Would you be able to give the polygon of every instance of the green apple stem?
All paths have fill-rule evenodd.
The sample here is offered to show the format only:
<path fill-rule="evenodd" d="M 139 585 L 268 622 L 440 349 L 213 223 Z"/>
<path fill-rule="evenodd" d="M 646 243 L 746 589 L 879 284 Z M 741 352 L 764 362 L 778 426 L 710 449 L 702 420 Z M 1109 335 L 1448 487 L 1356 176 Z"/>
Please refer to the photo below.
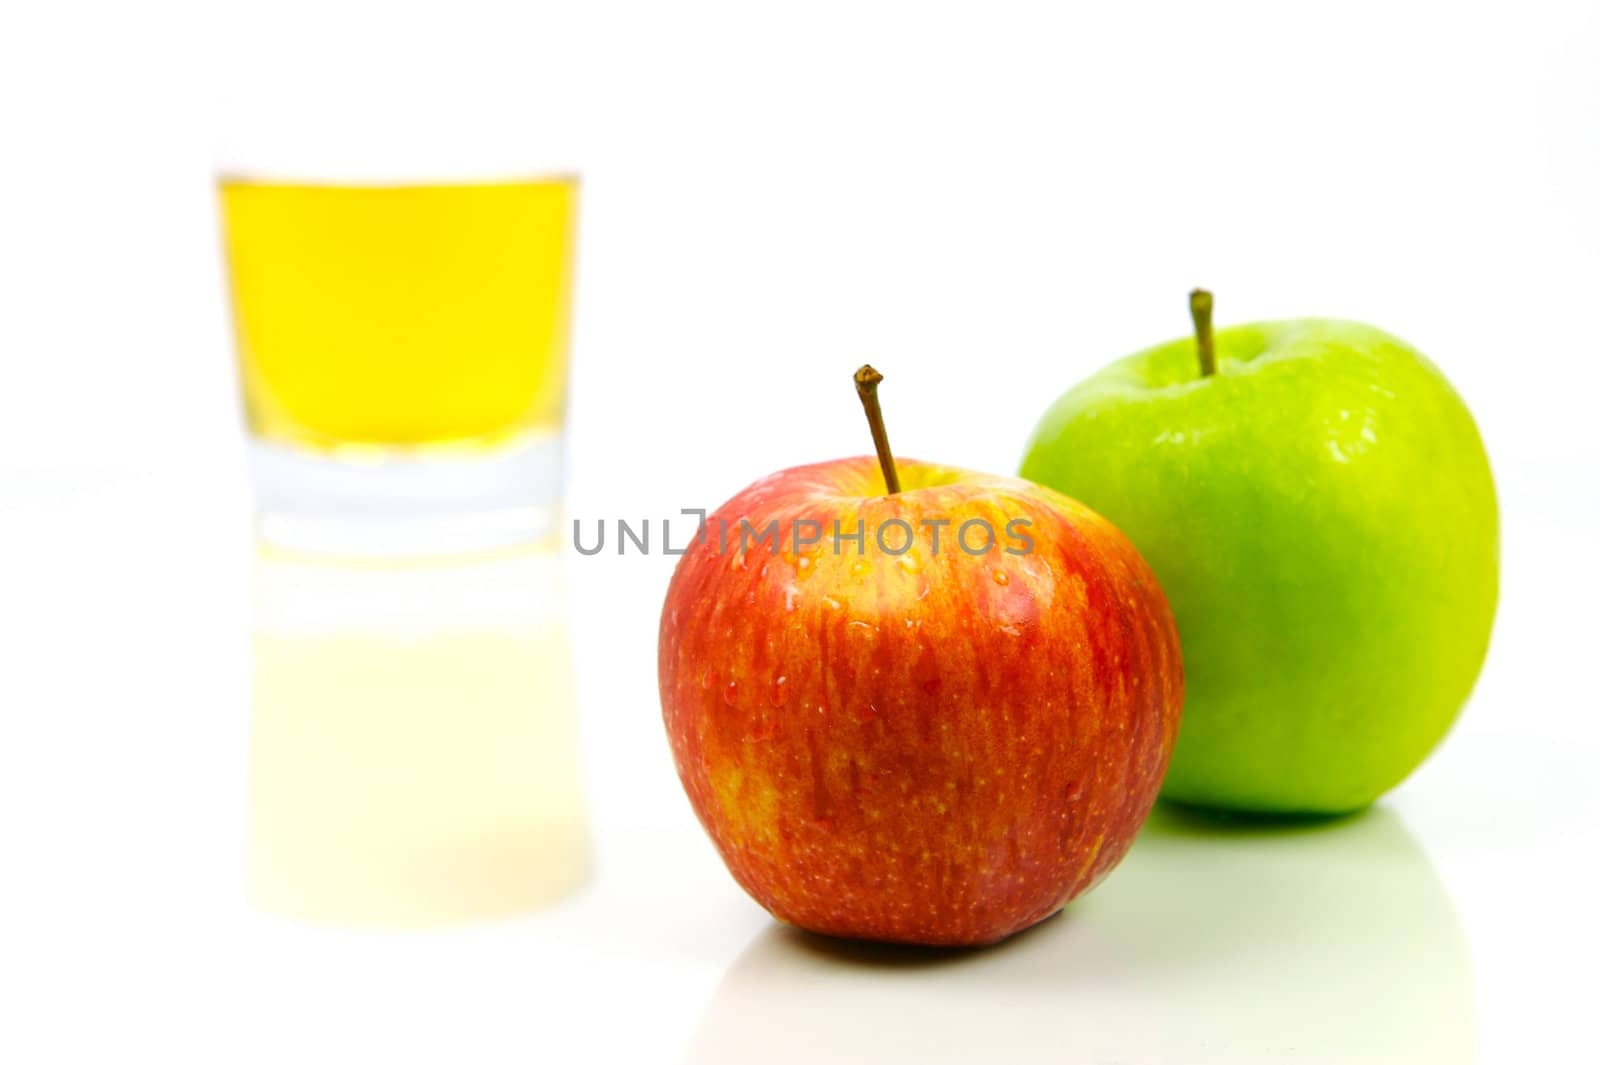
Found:
<path fill-rule="evenodd" d="M 854 375 L 856 390 L 864 408 L 888 493 L 894 494 L 902 490 L 891 451 L 877 395 L 877 386 L 883 379 L 883 375 L 869 365 L 863 365 Z"/>
<path fill-rule="evenodd" d="M 1212 324 L 1213 297 L 1210 291 L 1196 288 L 1190 292 L 1190 310 L 1194 325 L 1197 349 L 1202 377 L 1216 374 L 1216 360 Z"/>

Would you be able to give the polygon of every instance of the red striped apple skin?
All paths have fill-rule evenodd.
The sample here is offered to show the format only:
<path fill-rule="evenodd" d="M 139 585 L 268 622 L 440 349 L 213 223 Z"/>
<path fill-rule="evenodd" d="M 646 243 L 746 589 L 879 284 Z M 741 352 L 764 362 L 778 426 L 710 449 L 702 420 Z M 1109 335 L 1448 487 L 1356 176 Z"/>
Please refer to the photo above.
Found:
<path fill-rule="evenodd" d="M 995 942 L 1047 917 L 1104 877 L 1124 855 L 1156 798 L 1177 731 L 1184 692 L 1179 643 L 1170 608 L 1150 569 L 1120 531 L 1079 503 L 1029 482 L 901 460 L 903 492 L 887 496 L 874 459 L 858 458 L 793 468 L 755 482 L 708 518 L 703 537 L 680 559 L 663 607 L 658 675 L 665 723 L 678 773 L 694 809 L 735 879 L 776 918 L 814 932 L 847 938 L 948 946 Z M 954 539 L 959 526 L 983 520 L 996 534 L 991 551 L 969 555 Z M 781 535 L 776 555 L 766 541 L 740 549 L 741 519 L 758 534 L 776 519 Z M 917 531 L 912 550 L 897 556 L 905 532 L 890 525 L 880 546 L 873 530 L 897 517 Z M 820 522 L 823 541 L 794 550 L 795 522 Z M 833 521 L 847 534 L 864 521 L 866 545 L 832 541 Z M 948 520 L 935 553 L 927 521 Z M 982 527 L 973 526 L 967 544 L 981 546 Z"/>

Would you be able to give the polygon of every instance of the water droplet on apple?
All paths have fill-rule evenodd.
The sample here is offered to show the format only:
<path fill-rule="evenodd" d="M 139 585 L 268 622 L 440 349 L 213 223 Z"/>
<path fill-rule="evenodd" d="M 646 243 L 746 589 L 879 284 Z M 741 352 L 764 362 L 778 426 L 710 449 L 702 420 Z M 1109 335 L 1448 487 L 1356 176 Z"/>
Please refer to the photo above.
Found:
<path fill-rule="evenodd" d="M 798 588 L 793 584 L 786 586 L 784 604 L 786 612 L 793 612 L 796 608 L 799 592 Z"/>
<path fill-rule="evenodd" d="M 728 706 L 733 707 L 737 705 L 737 696 L 738 682 L 735 680 L 730 680 L 725 687 L 723 691 L 723 700 Z"/>
<path fill-rule="evenodd" d="M 913 554 L 906 554 L 897 560 L 898 566 L 906 573 L 914 575 L 921 572 L 921 561 Z"/>
<path fill-rule="evenodd" d="M 786 676 L 779 675 L 774 679 L 769 696 L 769 701 L 774 708 L 781 708 L 788 702 L 788 691 L 786 685 Z"/>
<path fill-rule="evenodd" d="M 995 569 L 992 575 L 995 583 L 1002 586 L 1008 585 L 1010 580 L 1009 574 L 1005 570 L 999 569 Z"/>
<path fill-rule="evenodd" d="M 842 605 L 840 601 L 832 596 L 825 595 L 821 598 L 824 606 L 831 610 L 837 611 L 841 609 Z"/>

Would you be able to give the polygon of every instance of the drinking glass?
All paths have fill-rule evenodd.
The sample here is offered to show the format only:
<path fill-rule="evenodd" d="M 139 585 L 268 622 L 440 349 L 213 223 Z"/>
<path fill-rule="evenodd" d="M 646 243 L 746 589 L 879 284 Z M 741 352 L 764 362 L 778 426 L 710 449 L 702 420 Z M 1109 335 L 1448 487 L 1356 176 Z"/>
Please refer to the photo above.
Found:
<path fill-rule="evenodd" d="M 273 543 L 316 550 L 388 553 L 469 549 L 550 536 L 559 502 L 578 182 L 571 175 L 415 184 L 294 181 L 226 174 L 218 184 L 239 373 L 262 538 Z"/>

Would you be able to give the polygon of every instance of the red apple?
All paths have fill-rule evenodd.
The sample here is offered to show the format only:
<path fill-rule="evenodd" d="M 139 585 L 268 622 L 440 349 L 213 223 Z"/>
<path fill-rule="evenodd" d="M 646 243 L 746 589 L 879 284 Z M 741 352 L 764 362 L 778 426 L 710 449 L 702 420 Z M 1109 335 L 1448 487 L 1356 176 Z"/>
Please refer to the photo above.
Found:
<path fill-rule="evenodd" d="M 678 565 L 665 600 L 659 642 L 659 680 L 665 723 L 679 774 L 693 807 L 736 880 L 775 917 L 808 930 L 842 937 L 934 945 L 972 945 L 997 941 L 1049 916 L 1104 877 L 1121 859 L 1155 801 L 1175 739 L 1184 692 L 1178 638 L 1166 597 L 1134 547 L 1109 523 L 1076 501 L 1029 482 L 891 458 L 871 391 L 878 377 L 863 367 L 861 383 L 882 464 L 858 457 L 784 470 L 750 485 L 713 514 Z"/>

